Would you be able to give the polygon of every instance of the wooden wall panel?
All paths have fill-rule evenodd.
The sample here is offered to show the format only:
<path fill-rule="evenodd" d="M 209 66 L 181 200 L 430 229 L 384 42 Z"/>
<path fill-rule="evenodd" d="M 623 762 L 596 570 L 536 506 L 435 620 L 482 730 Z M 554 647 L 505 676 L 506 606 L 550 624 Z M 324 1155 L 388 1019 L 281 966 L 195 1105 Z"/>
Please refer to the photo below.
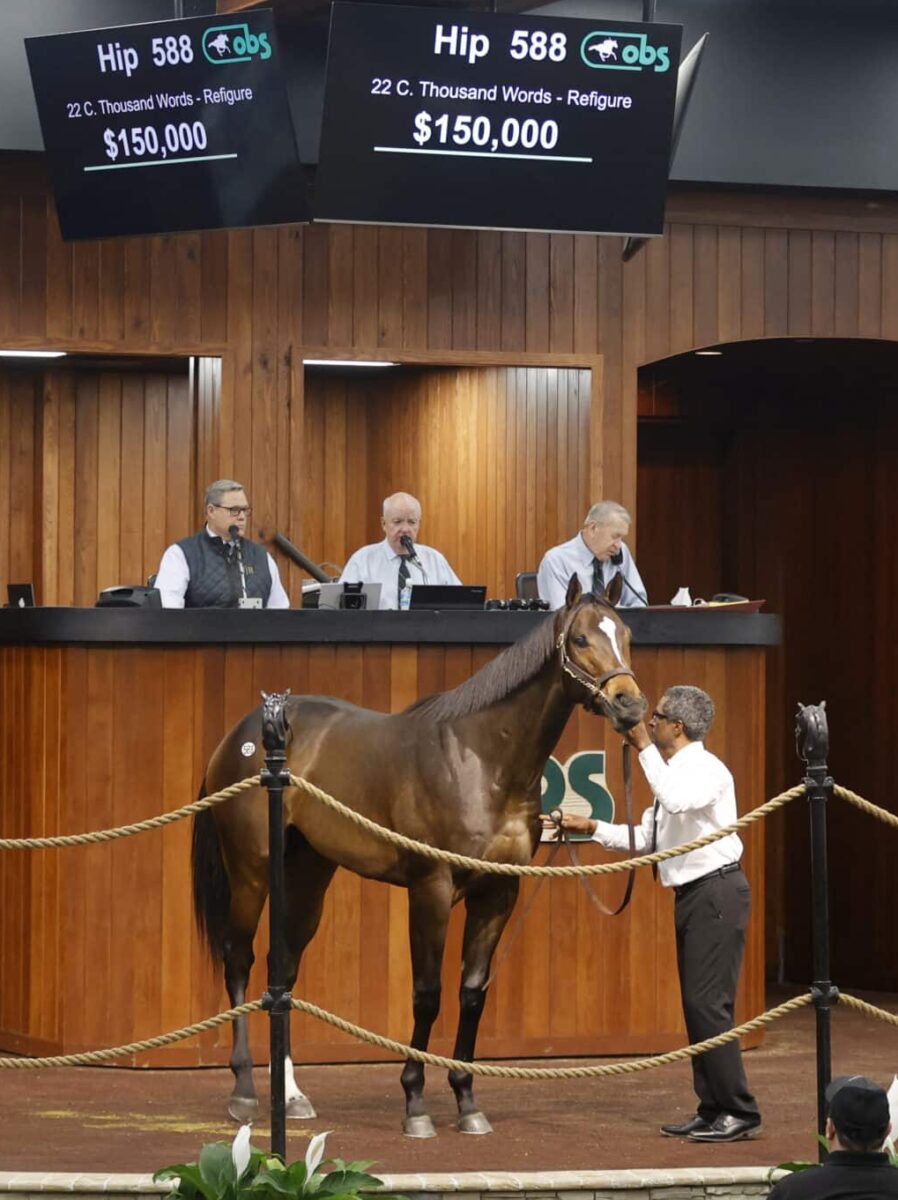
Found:
<path fill-rule="evenodd" d="M 680 422 L 645 420 L 640 440 L 640 565 L 649 586 L 665 597 L 686 582 L 697 596 L 728 589 L 767 599 L 767 608 L 784 616 L 785 643 L 768 654 L 767 778 L 750 803 L 795 785 L 802 776 L 791 732 L 796 704 L 826 700 L 831 732 L 830 768 L 838 781 L 894 812 L 891 738 L 892 702 L 898 671 L 893 606 L 898 580 L 898 506 L 894 486 L 898 432 L 892 385 L 898 350 L 888 370 L 880 347 L 848 347 L 840 371 L 833 352 L 806 347 L 803 371 L 777 372 L 759 356 L 759 376 L 730 379 L 715 392 L 702 388 L 694 373 L 682 386 Z M 890 833 L 841 802 L 830 809 L 830 868 L 833 977 L 846 987 L 898 987 L 895 934 L 877 914 L 885 906 L 894 848 Z M 807 811 L 802 804 L 772 818 L 768 844 L 768 970 L 796 982 L 811 979 L 810 890 Z M 870 888 L 857 888 L 857 862 L 863 862 Z M 848 396 L 863 395 L 863 406 L 845 405 Z M 714 410 L 715 429 L 705 418 Z M 646 407 L 658 400 L 646 393 Z"/>
<path fill-rule="evenodd" d="M 594 397 L 589 434 L 590 499 L 612 497 L 637 506 L 637 369 L 645 363 L 720 340 L 812 333 L 822 336 L 898 338 L 898 201 L 881 196 L 875 208 L 852 198 L 670 191 L 666 236 L 623 265 L 620 239 L 422 230 L 345 230 L 335 227 L 209 233 L 75 246 L 62 243 L 43 165 L 33 156 L 3 155 L 0 172 L 0 346 L 42 346 L 107 352 L 201 354 L 220 361 L 220 398 L 200 407 L 191 449 L 197 489 L 214 476 L 245 476 L 254 498 L 256 529 L 282 529 L 306 549 L 317 542 L 325 557 L 315 459 L 318 413 L 306 418 L 300 367 L 304 347 L 363 355 L 378 349 L 396 358 L 446 347 L 455 352 L 554 352 L 563 347 L 603 359 L 603 394 Z M 75 479 L 96 488 L 83 474 L 85 443 L 76 426 L 74 399 L 66 390 L 47 391 L 36 422 L 24 411 L 37 400 L 12 393 L 8 375 L 0 372 L 0 495 L 14 499 L 17 519 L 0 528 L 0 575 L 43 580 L 47 597 L 69 604 L 97 590 L 73 537 Z M 104 537 L 118 537 L 120 570 L 152 569 L 158 531 L 146 539 L 142 516 L 125 508 L 104 526 Z M 146 476 L 144 420 L 122 400 L 121 460 L 144 497 L 167 482 Z M 510 514 L 517 485 L 504 465 L 517 445 L 517 427 L 499 405 L 495 435 L 507 454 L 498 456 L 494 486 Z M 894 688 L 894 663 L 884 654 L 858 688 L 886 698 Z M 788 752 L 787 712 L 770 710 L 771 762 Z M 496 575 L 503 592 L 515 571 L 534 565 L 529 559 L 505 562 Z M 645 562 L 652 541 L 637 512 L 637 558 Z M 743 469 L 756 473 L 755 496 L 770 463 L 755 456 Z M 168 537 L 194 528 L 194 508 Z M 292 567 L 284 574 L 296 598 L 300 576 Z M 171 513 L 169 496 L 155 493 L 164 512 Z M 105 546 L 97 561 L 110 562 L 116 551 Z M 786 554 L 776 556 L 781 578 L 787 573 Z M 559 509 L 568 477 L 558 475 Z"/>
<path fill-rule="evenodd" d="M 309 372 L 305 386 L 306 481 L 311 492 L 321 498 L 308 517 L 305 549 L 313 558 L 342 564 L 358 546 L 381 538 L 382 498 L 400 489 L 418 495 L 423 507 L 422 540 L 441 549 L 463 581 L 487 583 L 490 595 L 512 596 L 516 571 L 536 568 L 545 548 L 573 535 L 589 505 L 591 371 L 556 368 L 444 368 L 385 371 L 365 380 Z"/>
<path fill-rule="evenodd" d="M 289 645 L 277 647 L 0 648 L 0 827 L 12 835 L 36 836 L 119 825 L 179 807 L 193 798 L 220 734 L 256 703 L 260 689 L 328 692 L 383 710 L 397 710 L 434 690 L 456 686 L 496 653 L 488 647 Z M 16 1051 L 70 1052 L 127 1042 L 188 1023 L 228 1006 L 221 980 L 213 974 L 193 927 L 189 873 L 190 823 L 103 845 L 0 856 L 0 947 L 5 983 L 0 990 L 0 1047 Z M 650 1052 L 684 1043 L 677 992 L 671 897 L 642 872 L 631 908 L 618 921 L 600 918 L 574 881 L 546 883 L 491 992 L 480 1047 L 482 1056 Z M 320 930 L 304 959 L 295 994 L 398 1040 L 409 1036 L 412 1018 L 406 892 L 340 871 L 329 890 Z M 636 674 L 652 696 L 683 675 L 712 690 L 729 714 L 740 697 L 759 697 L 764 689 L 763 651 L 747 648 L 645 648 L 634 653 Z M 709 742 L 732 765 L 743 809 L 759 787 L 765 725 L 761 709 L 749 728 L 724 715 Z M 756 826 L 747 840 L 746 864 L 758 907 L 738 1011 L 745 1018 L 763 1008 L 763 830 Z M 563 762 L 580 749 L 608 749 L 606 775 L 612 796 L 623 795 L 622 763 L 604 722 L 578 711 L 563 734 L 555 755 Z M 294 1018 L 303 1061 L 371 1059 L 384 1056 L 314 1020 Z M 454 911 L 447 941 L 442 1012 L 434 1031 L 434 1049 L 449 1054 L 455 1033 L 463 910 Z M 226 1062 L 231 1030 L 222 1028 L 139 1059 L 145 1064 L 190 1065 Z M 266 919 L 263 915 L 248 995 L 259 996 L 265 987 Z M 260 1062 L 267 1058 L 267 1019 L 252 1019 L 254 1051 Z M 625 880 L 619 875 L 595 884 L 606 902 L 620 895 Z M 33 774 L 30 763 L 47 732 L 46 769 Z M 635 781 L 637 812 L 651 801 L 639 771 Z M 608 861 L 612 856 L 589 844 L 581 850 L 584 861 Z"/>
<path fill-rule="evenodd" d="M 0 534 L 0 589 L 8 582 L 34 581 L 38 603 L 92 605 L 101 589 L 120 583 L 142 583 L 156 569 L 165 546 L 197 525 L 201 506 L 198 501 L 194 458 L 196 413 L 191 382 L 187 375 L 55 369 L 44 372 L 20 366 L 0 368 L 0 491 L 7 505 L 9 523 Z M 209 421 L 211 385 L 207 379 L 203 392 L 202 420 Z M 213 364 L 203 374 L 215 374 Z"/>

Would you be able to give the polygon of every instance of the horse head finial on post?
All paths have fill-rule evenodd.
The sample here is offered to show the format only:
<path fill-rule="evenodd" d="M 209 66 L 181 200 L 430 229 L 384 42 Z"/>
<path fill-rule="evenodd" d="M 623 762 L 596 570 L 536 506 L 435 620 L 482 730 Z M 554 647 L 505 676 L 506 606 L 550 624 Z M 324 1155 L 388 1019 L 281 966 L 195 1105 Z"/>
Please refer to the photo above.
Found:
<path fill-rule="evenodd" d="M 269 755 L 279 750 L 284 752 L 289 726 L 286 710 L 286 702 L 291 693 L 288 688 L 284 693 L 261 693 L 263 701 L 262 724 L 262 738 L 265 749 Z"/>
<path fill-rule="evenodd" d="M 809 771 L 823 767 L 825 773 L 829 747 L 828 724 L 826 714 L 826 701 L 818 705 L 804 705 L 800 703 L 796 714 L 796 748 L 798 756 L 806 765 Z"/>

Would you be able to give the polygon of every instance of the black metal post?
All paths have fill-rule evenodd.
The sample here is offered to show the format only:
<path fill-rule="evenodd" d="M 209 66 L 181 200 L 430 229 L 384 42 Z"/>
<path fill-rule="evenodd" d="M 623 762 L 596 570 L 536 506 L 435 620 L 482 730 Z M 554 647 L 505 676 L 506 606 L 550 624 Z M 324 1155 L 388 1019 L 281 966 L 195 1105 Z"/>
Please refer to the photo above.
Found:
<path fill-rule="evenodd" d="M 826 1119 L 825 1090 L 831 1078 L 831 1009 L 838 1000 L 838 990 L 831 983 L 828 890 L 826 806 L 832 795 L 833 781 L 827 770 L 828 730 L 824 704 L 799 706 L 796 719 L 796 738 L 798 754 L 806 764 L 805 787 L 809 805 L 811 852 L 813 962 L 814 981 L 812 991 L 816 1015 L 817 1097 L 818 1132 L 823 1135 Z M 828 1156 L 821 1144 L 818 1155 L 821 1162 Z"/>
<path fill-rule="evenodd" d="M 285 1062 L 289 1044 L 289 1022 L 292 1009 L 292 998 L 286 986 L 286 956 L 284 944 L 285 903 L 283 790 L 289 783 L 285 751 L 288 726 L 286 710 L 288 692 L 263 695 L 263 742 L 266 752 L 266 767 L 261 773 L 262 784 L 267 788 L 269 801 L 269 912 L 270 946 L 268 960 L 268 988 L 263 997 L 263 1007 L 269 1012 L 270 1020 L 271 1152 L 286 1162 Z"/>

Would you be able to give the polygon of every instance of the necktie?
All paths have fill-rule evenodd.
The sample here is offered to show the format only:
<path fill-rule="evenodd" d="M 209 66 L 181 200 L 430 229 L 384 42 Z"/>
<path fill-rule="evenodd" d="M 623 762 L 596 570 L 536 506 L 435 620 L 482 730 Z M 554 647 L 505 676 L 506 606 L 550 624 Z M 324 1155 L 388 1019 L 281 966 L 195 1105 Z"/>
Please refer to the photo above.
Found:
<path fill-rule="evenodd" d="M 650 851 L 653 855 L 657 850 L 657 831 L 658 801 L 656 800 L 653 807 L 652 830 L 651 847 Z M 658 863 L 652 863 L 652 874 L 653 880 L 657 880 L 658 870 Z"/>
<path fill-rule="evenodd" d="M 409 578 L 408 560 L 409 556 L 405 555 L 400 555 L 400 562 L 398 572 L 398 591 L 401 598 L 402 589 L 407 586 Z"/>
<path fill-rule="evenodd" d="M 597 558 L 593 558 L 593 574 L 592 589 L 593 593 L 599 596 L 603 594 L 604 590 L 604 583 L 602 563 Z"/>

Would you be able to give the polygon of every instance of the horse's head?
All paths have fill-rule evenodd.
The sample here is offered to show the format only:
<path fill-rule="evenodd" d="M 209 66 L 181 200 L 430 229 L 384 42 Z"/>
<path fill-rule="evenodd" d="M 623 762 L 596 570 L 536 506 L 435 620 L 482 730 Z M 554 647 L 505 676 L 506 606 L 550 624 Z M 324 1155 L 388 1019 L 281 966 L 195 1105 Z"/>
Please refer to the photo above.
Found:
<path fill-rule="evenodd" d="M 648 705 L 629 664 L 630 631 L 613 606 L 619 598 L 622 581 L 619 575 L 610 583 L 607 594 L 583 593 L 578 577 L 573 575 L 569 584 L 565 605 L 556 617 L 556 637 L 564 686 L 587 708 L 608 718 L 617 732 L 626 732 L 644 718 Z"/>

